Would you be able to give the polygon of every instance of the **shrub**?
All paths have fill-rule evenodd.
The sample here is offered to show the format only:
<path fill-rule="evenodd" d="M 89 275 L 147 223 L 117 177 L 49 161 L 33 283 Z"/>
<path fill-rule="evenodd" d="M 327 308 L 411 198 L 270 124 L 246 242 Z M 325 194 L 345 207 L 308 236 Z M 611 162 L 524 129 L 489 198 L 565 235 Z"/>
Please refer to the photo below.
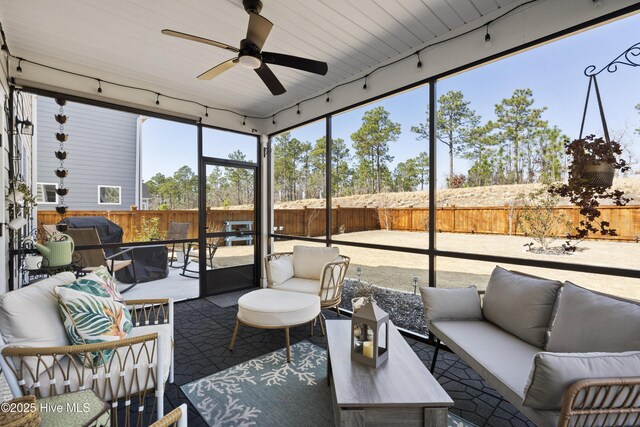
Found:
<path fill-rule="evenodd" d="M 563 236 L 570 230 L 571 222 L 567 220 L 565 215 L 556 210 L 560 197 L 549 192 L 545 186 L 539 189 L 525 194 L 520 194 L 517 199 L 520 205 L 518 217 L 518 224 L 522 231 L 540 245 L 544 250 L 548 250 L 551 244 L 556 240 L 558 236 Z"/>
<path fill-rule="evenodd" d="M 137 239 L 137 241 L 165 240 L 166 236 L 166 231 L 160 230 L 160 221 L 159 217 L 143 217 L 141 221 L 140 227 L 135 227 Z"/>

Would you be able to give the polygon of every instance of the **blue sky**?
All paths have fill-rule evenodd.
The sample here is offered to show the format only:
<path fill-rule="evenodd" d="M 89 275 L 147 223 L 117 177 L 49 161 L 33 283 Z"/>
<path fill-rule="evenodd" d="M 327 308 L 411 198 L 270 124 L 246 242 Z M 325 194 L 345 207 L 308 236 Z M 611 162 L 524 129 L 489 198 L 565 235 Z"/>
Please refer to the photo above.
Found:
<path fill-rule="evenodd" d="M 538 108 L 548 107 L 543 117 L 552 125 L 556 125 L 572 138 L 577 138 L 588 81 L 583 72 L 586 66 L 593 64 L 601 68 L 633 44 L 640 42 L 640 14 L 638 14 L 492 63 L 438 82 L 438 96 L 454 89 L 462 91 L 473 109 L 485 120 L 494 119 L 494 106 L 519 88 L 531 88 Z M 350 135 L 360 126 L 362 114 L 373 106 L 382 105 L 390 112 L 391 120 L 401 123 L 402 133 L 398 141 L 390 143 L 390 153 L 394 158 L 393 165 L 427 150 L 425 141 L 416 141 L 416 135 L 410 131 L 411 126 L 424 121 L 428 100 L 428 88 L 421 87 L 333 117 L 333 138 L 343 138 L 350 145 Z M 169 175 L 186 163 L 195 171 L 197 163 L 195 127 L 156 119 L 149 119 L 143 124 L 142 177 L 146 180 L 158 172 Z M 603 72 L 598 79 L 611 136 L 625 134 L 623 139 L 634 151 L 634 155 L 640 155 L 640 135 L 634 134 L 634 130 L 640 127 L 640 116 L 634 107 L 640 103 L 640 69 L 621 65 L 615 74 Z M 226 158 L 231 151 L 240 148 L 255 160 L 254 139 L 247 136 L 207 129 L 205 133 L 205 155 Z M 317 122 L 292 131 L 293 136 L 305 141 L 313 141 L 324 135 L 324 122 Z M 595 104 L 591 102 L 585 133 L 603 134 Z M 438 176 L 441 184 L 449 168 L 446 147 L 440 146 L 437 160 Z M 455 172 L 466 172 L 469 164 L 461 159 L 455 159 Z"/>

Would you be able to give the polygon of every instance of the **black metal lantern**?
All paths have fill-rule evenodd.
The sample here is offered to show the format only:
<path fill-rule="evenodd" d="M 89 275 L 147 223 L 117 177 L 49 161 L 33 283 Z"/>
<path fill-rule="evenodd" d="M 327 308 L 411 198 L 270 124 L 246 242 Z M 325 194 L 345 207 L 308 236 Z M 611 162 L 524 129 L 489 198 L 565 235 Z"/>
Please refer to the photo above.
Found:
<path fill-rule="evenodd" d="M 351 358 L 354 361 L 376 368 L 388 359 L 389 341 L 389 315 L 377 306 L 374 301 L 371 301 L 352 315 Z"/>

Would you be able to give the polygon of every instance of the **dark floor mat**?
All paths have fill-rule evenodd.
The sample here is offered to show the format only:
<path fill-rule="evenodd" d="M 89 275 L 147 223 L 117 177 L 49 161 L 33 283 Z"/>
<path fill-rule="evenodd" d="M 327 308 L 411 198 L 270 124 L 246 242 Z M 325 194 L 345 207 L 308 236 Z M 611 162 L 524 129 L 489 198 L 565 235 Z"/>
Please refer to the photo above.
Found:
<path fill-rule="evenodd" d="M 245 294 L 256 289 L 249 289 L 228 293 L 207 297 L 205 298 L 211 302 L 222 308 L 230 307 L 236 305 L 237 305 L 239 298 Z"/>

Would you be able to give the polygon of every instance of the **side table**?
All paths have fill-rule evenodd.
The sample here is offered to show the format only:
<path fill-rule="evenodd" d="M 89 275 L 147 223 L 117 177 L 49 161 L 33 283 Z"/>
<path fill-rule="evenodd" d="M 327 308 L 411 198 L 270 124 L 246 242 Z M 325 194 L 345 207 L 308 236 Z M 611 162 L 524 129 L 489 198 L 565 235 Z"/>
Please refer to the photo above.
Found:
<path fill-rule="evenodd" d="M 49 277 L 56 274 L 64 272 L 72 272 L 78 277 L 78 266 L 73 262 L 66 265 L 49 267 L 41 266 L 34 270 L 24 270 L 28 275 L 30 284 L 38 280 Z"/>
<path fill-rule="evenodd" d="M 41 427 L 73 426 L 94 427 L 105 427 L 110 426 L 110 406 L 96 395 L 93 390 L 84 390 L 75 392 L 38 399 L 36 404 L 41 416 Z"/>

